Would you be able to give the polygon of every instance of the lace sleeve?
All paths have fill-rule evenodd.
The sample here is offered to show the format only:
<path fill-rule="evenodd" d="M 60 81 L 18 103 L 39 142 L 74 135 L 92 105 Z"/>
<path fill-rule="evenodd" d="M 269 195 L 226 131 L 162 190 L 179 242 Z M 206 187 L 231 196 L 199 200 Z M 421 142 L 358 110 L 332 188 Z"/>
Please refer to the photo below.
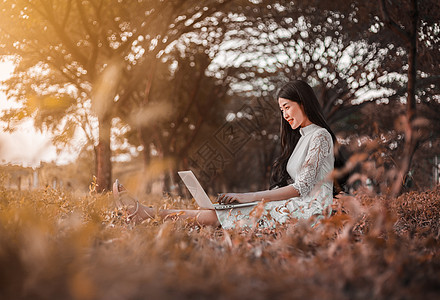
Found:
<path fill-rule="evenodd" d="M 325 130 L 317 133 L 312 139 L 310 143 L 307 155 L 303 164 L 295 179 L 295 182 L 291 184 L 294 188 L 298 190 L 301 196 L 305 196 L 309 194 L 312 190 L 315 185 L 317 180 L 317 176 L 318 172 L 322 165 L 325 157 L 330 154 L 332 139 L 329 133 Z"/>

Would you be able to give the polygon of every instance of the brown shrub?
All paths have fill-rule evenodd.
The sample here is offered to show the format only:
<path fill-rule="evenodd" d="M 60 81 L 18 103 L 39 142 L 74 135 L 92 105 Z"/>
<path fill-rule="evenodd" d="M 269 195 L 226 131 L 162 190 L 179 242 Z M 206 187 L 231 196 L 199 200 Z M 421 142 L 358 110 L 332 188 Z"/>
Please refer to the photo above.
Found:
<path fill-rule="evenodd" d="M 396 228 L 400 233 L 407 232 L 412 235 L 420 235 L 424 236 L 433 235 L 437 240 L 440 236 L 440 186 L 437 186 L 435 189 L 424 192 L 410 192 L 402 195 L 393 202 L 393 210 L 398 214 L 398 220 L 396 224 Z"/>
<path fill-rule="evenodd" d="M 110 206 L 111 195 L 78 196 L 50 189 L 31 192 L 14 192 L 0 188 L 0 299 L 7 299 L 200 299 L 257 299 L 278 298 L 301 299 L 308 298 L 331 299 L 390 299 L 437 298 L 440 294 L 439 233 L 428 226 L 438 226 L 438 209 L 439 189 L 423 193 L 412 193 L 404 195 L 389 204 L 390 210 L 385 209 L 385 198 L 358 195 L 341 199 L 335 205 L 335 215 L 312 227 L 313 220 L 293 222 L 273 229 L 229 230 L 207 227 L 199 227 L 180 221 L 151 220 L 137 226 L 131 226 L 124 223 L 122 214 Z M 168 197 L 165 206 L 178 205 L 189 208 L 193 204 Z M 158 198 L 150 197 L 147 203 L 163 206 Z"/>

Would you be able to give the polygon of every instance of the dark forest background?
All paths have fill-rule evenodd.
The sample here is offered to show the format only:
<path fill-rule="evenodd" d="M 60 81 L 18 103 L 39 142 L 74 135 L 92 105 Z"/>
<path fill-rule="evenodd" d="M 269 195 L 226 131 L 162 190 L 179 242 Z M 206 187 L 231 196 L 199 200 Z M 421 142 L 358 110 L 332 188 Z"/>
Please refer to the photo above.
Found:
<path fill-rule="evenodd" d="M 54 134 L 54 142 L 59 149 L 78 148 L 73 139 L 80 136 L 83 141 L 74 167 L 63 166 L 64 176 L 77 178 L 75 186 L 87 187 L 95 174 L 97 190 L 108 191 L 115 177 L 139 193 L 150 193 L 157 183 L 164 192 L 182 193 L 177 170 L 192 169 L 210 192 L 257 190 L 268 187 L 271 164 L 279 151 L 279 133 L 280 115 L 276 100 L 276 91 L 284 83 L 293 79 L 304 79 L 314 88 L 326 117 L 339 139 L 347 164 L 340 172 L 349 175 L 349 189 L 365 188 L 377 193 L 397 195 L 409 189 L 423 190 L 437 185 L 440 150 L 440 17 L 440 4 L 434 0 L 322 1 L 247 1 L 243 0 L 113 1 L 96 0 L 82 1 L 19 0 L 0 2 L 0 56 L 14 61 L 16 67 L 11 77 L 2 84 L 9 98 L 19 102 L 21 107 L 1 112 L 3 130 L 12 131 L 22 120 L 33 119 L 36 129 Z"/>

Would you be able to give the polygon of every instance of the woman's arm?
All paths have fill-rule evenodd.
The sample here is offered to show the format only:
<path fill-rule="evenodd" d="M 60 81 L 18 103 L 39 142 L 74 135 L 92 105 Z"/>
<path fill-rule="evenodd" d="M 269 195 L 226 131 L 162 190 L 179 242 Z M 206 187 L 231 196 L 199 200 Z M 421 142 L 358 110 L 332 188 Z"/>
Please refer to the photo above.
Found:
<path fill-rule="evenodd" d="M 305 160 L 299 171 L 294 179 L 294 183 L 290 185 L 299 192 L 300 196 L 305 196 L 309 194 L 318 182 L 318 175 L 326 159 L 329 155 L 333 155 L 332 150 L 332 139 L 330 134 L 327 130 L 323 129 L 318 131 L 312 138 L 309 146 Z"/>
<path fill-rule="evenodd" d="M 277 189 L 245 193 L 228 193 L 220 195 L 218 201 L 223 204 L 229 204 L 234 202 L 245 203 L 264 200 L 267 201 L 271 201 L 286 200 L 293 197 L 297 197 L 301 194 L 292 186 L 288 185 Z"/>
<path fill-rule="evenodd" d="M 229 204 L 234 202 L 245 203 L 264 200 L 269 201 L 286 200 L 290 198 L 308 195 L 316 183 L 318 172 L 322 167 L 325 157 L 332 154 L 332 149 L 331 145 L 332 141 L 330 133 L 324 129 L 321 130 L 312 139 L 304 163 L 295 178 L 295 182 L 290 185 L 276 189 L 250 193 L 230 193 L 219 195 L 219 203 Z"/>

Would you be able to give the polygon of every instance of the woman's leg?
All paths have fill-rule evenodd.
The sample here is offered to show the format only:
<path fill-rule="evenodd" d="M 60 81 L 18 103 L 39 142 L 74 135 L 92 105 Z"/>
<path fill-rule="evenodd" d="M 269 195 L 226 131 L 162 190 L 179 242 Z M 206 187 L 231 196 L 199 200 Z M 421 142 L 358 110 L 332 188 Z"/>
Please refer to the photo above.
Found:
<path fill-rule="evenodd" d="M 193 219 L 196 224 L 201 225 L 219 226 L 220 223 L 214 210 L 194 210 L 168 209 L 156 211 L 155 209 L 141 204 L 136 198 L 132 197 L 124 187 L 123 187 L 117 179 L 113 185 L 113 195 L 117 206 L 126 208 L 129 215 L 128 219 L 130 219 L 138 223 L 149 218 L 153 218 L 157 215 L 165 219 L 169 217 L 171 218 L 188 219 Z"/>
<path fill-rule="evenodd" d="M 220 223 L 214 210 L 193 210 L 171 209 L 166 209 L 157 211 L 153 208 L 140 204 L 139 205 L 139 210 L 133 218 L 136 222 L 140 222 L 144 220 L 149 218 L 153 218 L 157 215 L 165 219 L 170 218 L 189 219 L 189 218 L 193 219 L 196 224 L 201 225 L 219 226 Z"/>

